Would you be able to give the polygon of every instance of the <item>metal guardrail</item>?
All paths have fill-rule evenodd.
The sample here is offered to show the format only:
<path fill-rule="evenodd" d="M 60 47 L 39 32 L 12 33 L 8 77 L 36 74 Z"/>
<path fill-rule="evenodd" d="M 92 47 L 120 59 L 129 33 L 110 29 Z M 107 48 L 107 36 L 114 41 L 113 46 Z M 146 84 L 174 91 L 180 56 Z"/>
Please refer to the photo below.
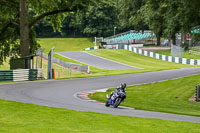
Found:
<path fill-rule="evenodd" d="M 13 70 L 13 81 L 28 81 L 29 79 L 29 69 L 16 69 L 18 70 Z"/>
<path fill-rule="evenodd" d="M 31 81 L 41 79 L 45 78 L 44 77 L 43 70 L 41 69 L 17 69 L 15 70 L 1 70 L 0 73 L 0 82 L 11 81 L 26 81 L 30 80 Z"/>
<path fill-rule="evenodd" d="M 86 66 L 72 63 L 66 62 L 62 60 L 58 59 L 54 57 L 53 58 L 53 62 L 61 66 L 69 69 L 74 70 L 74 69 L 81 72 L 85 72 L 89 73 L 90 72 L 89 67 L 90 66 Z M 43 53 L 43 57 L 46 59 L 48 59 L 48 56 L 47 55 Z"/>
<path fill-rule="evenodd" d="M 191 54 L 200 55 L 200 51 L 190 50 L 189 49 L 189 54 Z"/>

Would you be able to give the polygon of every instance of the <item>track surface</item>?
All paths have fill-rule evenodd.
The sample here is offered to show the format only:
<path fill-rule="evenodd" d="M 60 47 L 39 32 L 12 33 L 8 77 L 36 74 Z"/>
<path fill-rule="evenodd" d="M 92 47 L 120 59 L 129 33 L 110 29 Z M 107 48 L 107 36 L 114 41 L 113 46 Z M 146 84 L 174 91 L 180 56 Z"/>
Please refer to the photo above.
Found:
<path fill-rule="evenodd" d="M 166 120 L 183 121 L 195 122 L 200 123 L 200 117 L 187 116 L 155 112 L 137 110 L 125 108 L 120 108 L 116 109 L 112 108 L 107 108 L 102 104 L 95 103 L 82 100 L 78 99 L 75 94 L 79 92 L 94 90 L 100 89 L 104 88 L 115 87 L 120 83 L 125 82 L 129 85 L 149 83 L 159 81 L 177 78 L 196 74 L 200 74 L 200 68 L 188 68 L 186 69 L 169 70 L 163 71 L 153 72 L 133 74 L 121 75 L 108 76 L 91 78 L 73 79 L 67 80 L 43 81 L 37 82 L 31 82 L 8 84 L 0 84 L 0 98 L 3 99 L 17 101 L 25 103 L 30 103 L 52 107 L 63 108 L 74 110 L 104 113 L 118 115 L 138 117 L 162 119 Z"/>
<path fill-rule="evenodd" d="M 113 61 L 100 57 L 90 54 L 86 52 L 78 51 L 73 51 L 71 52 L 57 52 L 57 54 L 59 54 L 65 57 L 81 62 L 88 65 L 93 66 L 97 68 L 110 70 L 125 69 L 138 69 L 135 67 L 123 64 Z"/>

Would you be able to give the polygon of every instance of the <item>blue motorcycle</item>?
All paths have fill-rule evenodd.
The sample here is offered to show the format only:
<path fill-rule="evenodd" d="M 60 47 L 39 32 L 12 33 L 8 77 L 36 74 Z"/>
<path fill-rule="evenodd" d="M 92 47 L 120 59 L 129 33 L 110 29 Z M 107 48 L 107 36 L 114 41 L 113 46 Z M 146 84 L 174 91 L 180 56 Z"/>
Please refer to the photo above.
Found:
<path fill-rule="evenodd" d="M 120 90 L 119 91 L 115 93 L 111 93 L 110 97 L 107 93 L 107 100 L 105 104 L 106 107 L 109 107 L 111 105 L 115 108 L 116 108 L 121 104 L 119 103 L 123 102 L 126 97 L 126 93 Z"/>

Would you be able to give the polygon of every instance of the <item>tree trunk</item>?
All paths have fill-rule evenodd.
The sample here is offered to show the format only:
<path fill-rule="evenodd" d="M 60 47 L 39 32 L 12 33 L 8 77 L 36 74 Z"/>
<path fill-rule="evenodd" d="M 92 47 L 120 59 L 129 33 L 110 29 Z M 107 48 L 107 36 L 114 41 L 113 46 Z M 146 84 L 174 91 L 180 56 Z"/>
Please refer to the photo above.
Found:
<path fill-rule="evenodd" d="M 161 43 L 161 33 L 159 31 L 156 36 L 157 38 L 157 45 L 160 45 Z"/>
<path fill-rule="evenodd" d="M 176 45 L 176 35 L 175 33 L 172 37 L 172 44 L 175 45 Z"/>
<path fill-rule="evenodd" d="M 28 17 L 28 7 L 27 0 L 20 0 L 20 53 L 21 57 L 28 56 L 29 54 L 29 32 Z"/>

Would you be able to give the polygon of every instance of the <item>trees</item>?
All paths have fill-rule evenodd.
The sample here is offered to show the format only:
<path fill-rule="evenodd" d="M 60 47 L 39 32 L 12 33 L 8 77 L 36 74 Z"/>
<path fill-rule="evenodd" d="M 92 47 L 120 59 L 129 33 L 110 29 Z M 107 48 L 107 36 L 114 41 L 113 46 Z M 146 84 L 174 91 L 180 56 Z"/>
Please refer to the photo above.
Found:
<path fill-rule="evenodd" d="M 83 34 L 87 36 L 108 36 L 113 35 L 113 28 L 117 26 L 118 26 L 118 19 L 117 17 L 119 12 L 116 7 L 116 0 L 108 0 L 106 1 L 102 1 L 96 5 L 89 5 L 87 9 L 82 12 L 79 12 L 73 15 L 70 20 L 70 26 L 78 30 Z"/>
<path fill-rule="evenodd" d="M 148 28 L 144 20 L 144 16 L 140 11 L 141 7 L 145 5 L 145 0 L 119 0 L 119 5 L 120 15 L 119 13 L 120 22 L 122 27 L 127 27 L 131 28 L 131 27 L 135 29 L 136 30 L 143 30 L 148 29 Z"/>
<path fill-rule="evenodd" d="M 107 36 L 112 35 L 113 28 L 119 25 L 119 21 L 120 19 L 121 27 L 123 27 L 118 29 L 129 29 L 144 30 L 151 29 L 157 36 L 157 43 L 160 44 L 160 38 L 163 34 L 167 38 L 175 40 L 175 33 L 182 32 L 183 34 L 190 32 L 191 28 L 200 25 L 200 1 L 198 0 L 124 0 L 54 0 L 0 0 L 0 64 L 8 56 L 26 56 L 33 53 L 39 46 L 35 40 L 35 35 L 34 26 L 36 23 L 44 18 L 53 25 L 54 31 L 61 31 L 62 23 L 66 16 L 71 19 L 64 22 L 69 25 L 68 29 L 77 29 L 81 33 L 97 36 Z M 119 20 L 117 18 L 118 13 L 119 15 Z"/>
<path fill-rule="evenodd" d="M 155 33 L 157 37 L 157 44 L 160 44 L 160 37 L 163 35 L 168 38 L 174 40 L 172 44 L 175 44 L 175 34 L 180 32 L 183 33 L 183 38 L 187 32 L 188 34 L 192 28 L 192 27 L 200 25 L 199 16 L 200 18 L 200 10 L 199 12 L 200 5 L 200 1 L 198 0 L 193 0 L 189 1 L 187 0 L 120 0 L 121 2 L 121 15 L 122 21 L 124 25 L 131 24 L 136 29 L 141 29 L 141 30 L 145 29 L 145 25 Z"/>
<path fill-rule="evenodd" d="M 165 15 L 166 24 L 167 26 L 165 30 L 165 34 L 171 39 L 174 40 L 175 38 L 175 34 L 178 33 L 182 33 L 184 42 L 185 40 L 185 35 L 186 33 L 190 33 L 193 26 L 194 27 L 200 25 L 200 20 L 199 22 L 200 14 L 199 10 L 200 6 L 200 1 L 198 0 L 190 0 L 192 1 L 183 0 L 179 1 L 167 0 L 167 11 Z M 174 43 L 175 45 L 175 40 Z"/>
<path fill-rule="evenodd" d="M 67 14 L 68 13 L 75 12 L 79 10 L 82 10 L 86 8 L 88 4 L 95 4 L 95 0 L 0 0 L 0 56 L 0 64 L 6 57 L 10 55 L 14 56 L 19 55 L 23 57 L 29 55 L 29 54 L 34 52 L 34 51 L 38 46 L 35 40 L 35 36 L 33 26 L 40 20 L 44 18 L 48 18 L 53 26 L 55 31 L 57 30 L 60 31 L 62 21 L 63 21 Z"/>

